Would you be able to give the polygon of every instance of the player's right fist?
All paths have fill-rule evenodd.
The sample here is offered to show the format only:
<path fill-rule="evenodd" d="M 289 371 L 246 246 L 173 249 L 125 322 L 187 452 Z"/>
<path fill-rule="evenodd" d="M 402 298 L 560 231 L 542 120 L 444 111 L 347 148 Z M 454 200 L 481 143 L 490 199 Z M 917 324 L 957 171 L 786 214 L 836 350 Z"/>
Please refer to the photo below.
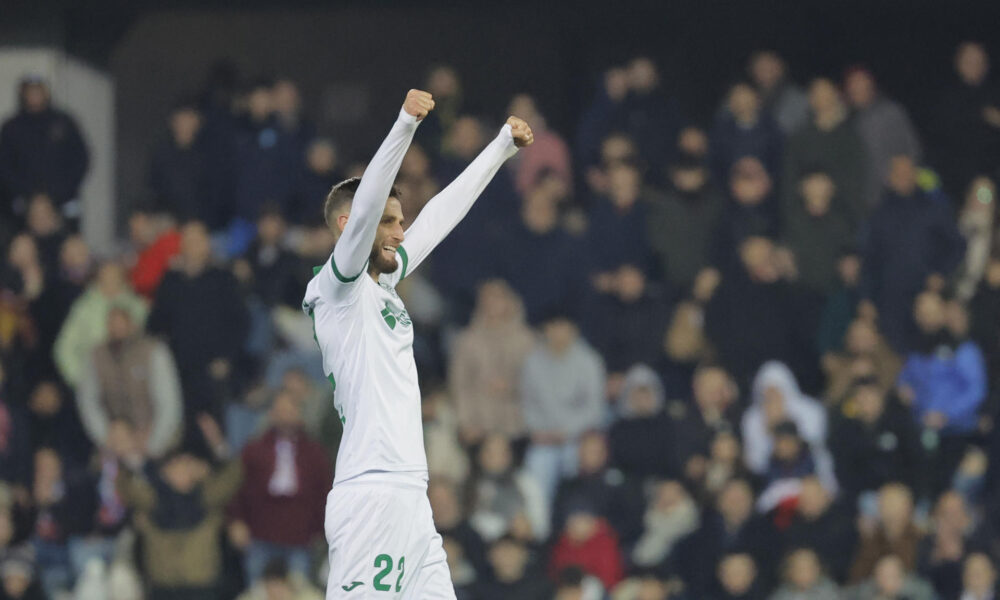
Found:
<path fill-rule="evenodd" d="M 435 103 L 431 94 L 422 90 L 410 89 L 407 95 L 403 107 L 404 111 L 414 117 L 419 121 L 426 117 L 429 112 L 434 109 Z"/>

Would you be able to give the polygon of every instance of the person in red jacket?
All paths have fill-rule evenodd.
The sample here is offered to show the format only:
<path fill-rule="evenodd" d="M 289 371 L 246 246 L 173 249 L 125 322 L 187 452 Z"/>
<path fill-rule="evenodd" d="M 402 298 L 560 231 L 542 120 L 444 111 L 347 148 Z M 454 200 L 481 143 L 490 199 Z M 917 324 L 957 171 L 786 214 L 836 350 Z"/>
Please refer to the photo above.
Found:
<path fill-rule="evenodd" d="M 179 253 L 181 237 L 172 218 L 164 214 L 158 214 L 139 208 L 129 218 L 130 237 L 135 247 L 136 257 L 129 274 L 131 284 L 136 292 L 147 298 L 152 299 L 174 256 Z"/>
<path fill-rule="evenodd" d="M 596 511 L 584 501 L 579 501 L 571 510 L 565 526 L 552 551 L 550 566 L 550 574 L 554 577 L 567 567 L 575 566 L 601 580 L 606 590 L 610 590 L 624 578 L 624 562 L 618 543 L 618 536 L 605 519 L 596 516 Z"/>
<path fill-rule="evenodd" d="M 286 560 L 290 570 L 309 577 L 310 545 L 323 531 L 326 497 L 332 483 L 333 468 L 322 445 L 304 433 L 300 403 L 296 396 L 282 389 L 275 396 L 269 415 L 269 429 L 243 449 L 242 456 L 245 477 L 243 484 L 230 506 L 231 523 L 229 529 L 230 540 L 236 547 L 244 550 L 244 565 L 248 585 L 257 582 L 269 561 L 279 558 Z"/>

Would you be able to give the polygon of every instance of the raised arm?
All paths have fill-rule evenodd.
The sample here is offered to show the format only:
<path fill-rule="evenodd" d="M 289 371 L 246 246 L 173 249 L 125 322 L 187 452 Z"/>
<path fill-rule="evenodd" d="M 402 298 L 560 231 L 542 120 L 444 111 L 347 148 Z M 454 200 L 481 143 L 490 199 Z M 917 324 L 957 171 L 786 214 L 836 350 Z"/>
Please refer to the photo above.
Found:
<path fill-rule="evenodd" d="M 401 246 L 401 254 L 404 258 L 404 269 L 401 276 L 413 271 L 464 217 L 503 163 L 516 153 L 517 149 L 533 143 L 533 135 L 529 126 L 522 120 L 512 115 L 497 136 L 458 177 L 428 202 L 412 225 L 405 233 L 405 240 Z"/>
<path fill-rule="evenodd" d="M 336 245 L 333 256 L 335 272 L 342 281 L 353 281 L 365 268 L 388 197 L 404 156 L 409 147 L 418 124 L 433 108 L 434 102 L 429 93 L 417 90 L 410 90 L 394 125 L 365 170 L 354 197 L 347 223 Z"/>

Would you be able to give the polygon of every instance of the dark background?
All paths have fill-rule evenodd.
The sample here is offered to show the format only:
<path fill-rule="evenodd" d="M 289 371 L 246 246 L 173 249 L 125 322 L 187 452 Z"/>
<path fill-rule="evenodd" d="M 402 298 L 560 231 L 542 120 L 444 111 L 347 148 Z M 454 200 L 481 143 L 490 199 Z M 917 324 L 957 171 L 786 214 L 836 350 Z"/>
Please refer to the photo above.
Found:
<path fill-rule="evenodd" d="M 288 76 L 300 82 L 308 113 L 326 130 L 361 155 L 377 140 L 357 137 L 373 120 L 384 123 L 408 87 L 420 86 L 428 67 L 441 61 L 455 65 L 463 78 L 469 108 L 497 122 L 510 95 L 521 90 L 536 94 L 552 126 L 569 136 L 603 69 L 641 53 L 654 57 L 689 117 L 703 124 L 714 111 L 727 84 L 741 76 L 747 55 L 757 48 L 775 48 L 788 58 L 793 76 L 801 82 L 815 75 L 839 77 L 845 67 L 863 61 L 875 71 L 885 90 L 905 103 L 919 124 L 926 125 L 927 101 L 937 96 L 935 87 L 951 80 L 951 56 L 956 43 L 967 38 L 983 40 L 997 58 L 1000 2 L 856 1 L 775 0 L 771 1 L 679 0 L 652 2 L 383 2 L 306 0 L 225 2 L 220 0 L 168 1 L 43 0 L 39 2 L 0 0 L 0 43 L 55 45 L 113 73 L 117 87 L 119 192 L 127 203 L 142 193 L 147 149 L 161 132 L 167 109 L 180 96 L 197 92 L 212 64 L 230 58 L 246 81 L 261 76 Z M 345 112 L 340 102 L 346 95 L 365 102 Z"/>

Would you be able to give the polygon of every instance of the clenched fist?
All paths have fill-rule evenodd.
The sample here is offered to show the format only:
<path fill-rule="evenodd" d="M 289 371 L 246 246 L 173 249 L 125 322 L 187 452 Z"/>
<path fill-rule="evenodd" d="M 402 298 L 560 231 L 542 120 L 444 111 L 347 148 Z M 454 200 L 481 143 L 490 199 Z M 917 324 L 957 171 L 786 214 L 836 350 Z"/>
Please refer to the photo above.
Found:
<path fill-rule="evenodd" d="M 404 102 L 403 108 L 405 112 L 415 117 L 419 121 L 426 117 L 429 112 L 434 109 L 435 103 L 431 94 L 422 90 L 410 89 Z"/>
<path fill-rule="evenodd" d="M 510 116 L 505 124 L 510 126 L 515 145 L 519 148 L 527 146 L 533 143 L 533 134 L 531 129 L 525 121 L 515 116 Z"/>

